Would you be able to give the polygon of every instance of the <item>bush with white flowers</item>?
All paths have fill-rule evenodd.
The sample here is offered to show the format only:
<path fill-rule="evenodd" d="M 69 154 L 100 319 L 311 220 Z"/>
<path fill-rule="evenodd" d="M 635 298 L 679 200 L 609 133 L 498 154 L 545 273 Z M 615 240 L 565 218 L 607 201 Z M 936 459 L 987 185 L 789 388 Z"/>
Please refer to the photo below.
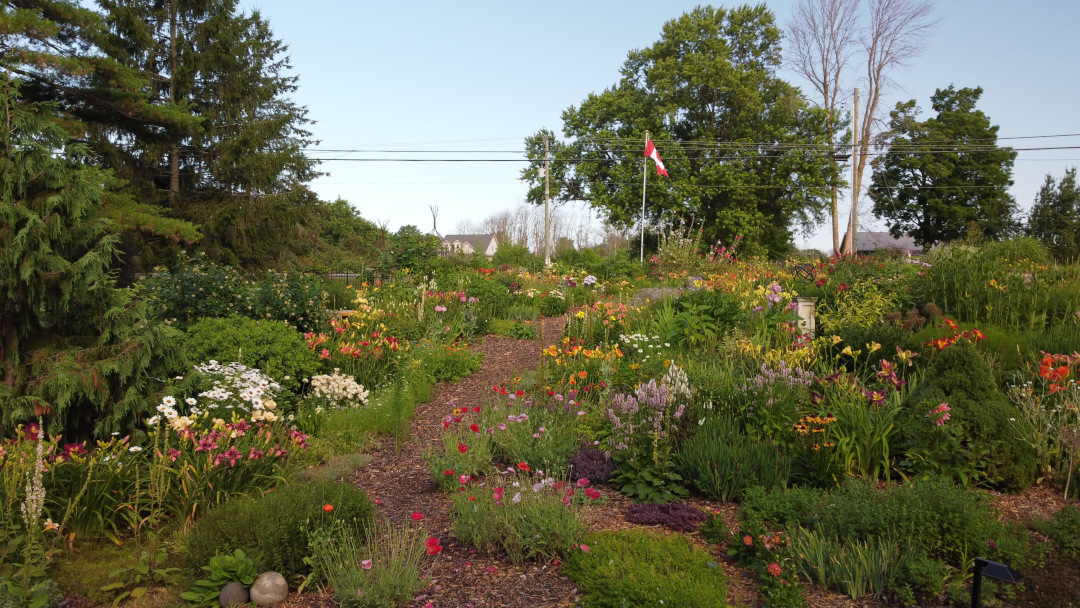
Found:
<path fill-rule="evenodd" d="M 369 391 L 355 381 L 352 376 L 341 374 L 336 367 L 333 374 L 327 375 L 320 375 L 312 377 L 310 382 L 314 396 L 326 398 L 333 407 L 343 407 L 347 406 L 358 407 L 366 404 L 369 396 Z"/>

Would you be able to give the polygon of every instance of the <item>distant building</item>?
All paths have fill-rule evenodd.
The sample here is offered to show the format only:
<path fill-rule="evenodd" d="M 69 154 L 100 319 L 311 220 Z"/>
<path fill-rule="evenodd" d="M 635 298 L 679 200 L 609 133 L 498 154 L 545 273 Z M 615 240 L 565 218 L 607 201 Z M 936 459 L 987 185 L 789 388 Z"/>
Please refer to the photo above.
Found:
<path fill-rule="evenodd" d="M 486 256 L 489 260 L 493 257 L 498 247 L 498 242 L 495 234 L 486 234 L 482 235 L 447 235 L 442 238 L 442 243 L 444 255 L 451 255 L 457 253 L 468 255 L 477 252 L 481 253 Z"/>
<path fill-rule="evenodd" d="M 922 253 L 922 247 L 916 245 L 913 237 L 906 235 L 900 238 L 895 238 L 888 232 L 858 232 L 856 243 L 857 254 L 866 254 L 878 251 L 895 251 L 907 255 Z"/>

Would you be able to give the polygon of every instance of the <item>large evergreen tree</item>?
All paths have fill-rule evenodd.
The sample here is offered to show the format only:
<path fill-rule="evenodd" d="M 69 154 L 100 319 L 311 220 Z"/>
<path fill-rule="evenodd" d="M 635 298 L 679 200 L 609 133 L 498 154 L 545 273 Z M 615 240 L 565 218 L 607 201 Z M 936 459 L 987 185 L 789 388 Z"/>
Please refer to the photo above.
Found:
<path fill-rule="evenodd" d="M 983 90 L 951 87 L 936 90 L 930 101 L 938 115 L 921 122 L 915 119 L 919 112 L 914 100 L 897 104 L 891 115 L 891 129 L 887 153 L 874 161 L 875 171 L 870 189 L 876 217 L 885 218 L 894 237 L 909 232 L 920 245 L 931 245 L 961 238 L 974 226 L 987 238 L 998 239 L 1014 234 L 1020 228 L 1016 216 L 1016 203 L 1006 189 L 1012 185 L 1011 173 L 1016 151 L 996 145 L 998 129 L 982 111 L 974 108 Z"/>
<path fill-rule="evenodd" d="M 3 18 L 0 22 L 0 68 L 20 83 L 20 98 L 27 103 L 46 102 L 51 116 L 67 131 L 85 141 L 113 141 L 113 146 L 95 146 L 98 152 L 111 154 L 105 161 L 120 177 L 127 178 L 133 173 L 125 169 L 131 161 L 128 151 L 133 140 L 154 137 L 161 133 L 189 130 L 198 124 L 197 117 L 175 104 L 161 103 L 152 96 L 149 76 L 144 70 L 124 64 L 104 51 L 108 46 L 105 24 L 100 14 L 84 7 L 75 0 L 0 0 Z M 129 233 L 138 232 L 153 238 L 193 241 L 201 236 L 191 223 L 165 217 L 154 196 L 139 196 L 137 189 L 105 192 L 101 203 L 106 216 L 113 220 L 110 229 Z"/>
<path fill-rule="evenodd" d="M 170 215 L 197 224 L 204 236 L 199 246 L 220 260 L 255 267 L 263 267 L 281 258 L 283 245 L 294 240 L 317 200 L 304 184 L 317 175 L 313 163 L 303 155 L 302 148 L 310 144 L 310 134 L 304 130 L 306 111 L 287 98 L 296 88 L 296 77 L 287 74 L 289 66 L 284 47 L 258 13 L 241 14 L 234 0 L 99 0 L 109 29 L 105 49 L 121 63 L 150 74 L 150 97 L 164 107 L 183 107 L 197 119 L 195 124 L 148 133 L 129 131 L 121 124 L 114 128 L 125 135 L 121 139 L 107 131 L 94 141 L 103 148 L 121 148 L 111 154 L 126 154 L 125 165 L 142 198 L 152 197 L 168 208 Z"/>
<path fill-rule="evenodd" d="M 1076 176 L 1076 167 L 1066 171 L 1060 182 L 1056 182 L 1052 176 L 1048 175 L 1044 184 L 1037 195 L 1029 217 L 1027 231 L 1029 235 L 1040 240 L 1056 259 L 1063 261 L 1074 261 L 1080 258 L 1080 191 L 1077 187 Z"/>
<path fill-rule="evenodd" d="M 642 155 L 647 131 L 668 167 L 670 178 L 650 179 L 647 195 L 648 222 L 696 217 L 704 222 L 706 239 L 730 242 L 740 234 L 752 251 L 780 253 L 789 249 L 793 229 L 820 221 L 828 192 L 831 154 L 823 110 L 810 108 L 797 89 L 776 76 L 781 58 L 781 33 L 766 6 L 730 8 L 700 7 L 664 25 L 661 39 L 646 49 L 632 51 L 623 66 L 620 83 L 563 112 L 564 132 L 571 142 L 555 146 L 556 197 L 586 199 L 612 222 L 626 226 L 639 219 L 642 200 Z M 543 153 L 540 134 L 526 140 L 535 163 L 521 176 L 532 184 L 529 200 L 542 202 L 543 180 L 536 175 Z"/>
<path fill-rule="evenodd" d="M 147 409 L 147 396 L 156 391 L 151 382 L 162 366 L 174 365 L 176 330 L 147 323 L 145 305 L 134 299 L 129 291 L 116 289 L 109 269 L 117 252 L 118 238 L 102 204 L 109 191 L 119 185 L 109 172 L 97 168 L 87 146 L 77 143 L 55 122 L 55 108 L 28 103 L 18 97 L 18 82 L 0 74 L 0 294 L 0 361 L 0 427 L 39 416 L 48 416 L 54 430 L 67 430 L 70 437 L 125 428 L 136 414 Z"/>

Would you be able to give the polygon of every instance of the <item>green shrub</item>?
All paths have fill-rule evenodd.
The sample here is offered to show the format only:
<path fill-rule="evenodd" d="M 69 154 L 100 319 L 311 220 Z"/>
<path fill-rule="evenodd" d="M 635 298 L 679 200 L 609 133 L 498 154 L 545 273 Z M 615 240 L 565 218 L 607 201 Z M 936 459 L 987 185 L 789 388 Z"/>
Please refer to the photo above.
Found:
<path fill-rule="evenodd" d="M 275 491 L 256 499 L 249 498 L 235 499 L 209 512 L 207 516 L 195 525 L 185 540 L 184 560 L 190 573 L 197 576 L 202 566 L 218 553 L 230 553 L 240 548 L 254 560 L 258 571 L 274 570 L 293 580 L 309 571 L 304 559 L 309 556 L 309 532 L 320 525 L 336 520 L 356 534 L 362 534 L 374 518 L 374 506 L 364 491 L 349 484 L 335 483 L 305 483 L 301 482 L 279 487 Z M 331 505 L 334 511 L 326 513 L 324 505 Z"/>
<path fill-rule="evenodd" d="M 739 423 L 729 416 L 720 415 L 708 418 L 703 425 L 699 426 L 693 437 L 680 446 L 676 456 L 680 474 L 698 494 L 710 499 L 728 501 L 741 499 L 748 486 L 760 486 L 767 491 L 787 484 L 792 464 L 784 451 L 777 445 L 752 439 L 742 432 Z"/>
<path fill-rule="evenodd" d="M 583 546 L 572 552 L 572 556 L 566 563 L 566 572 L 584 594 L 581 604 L 584 608 L 622 608 L 628 606 L 677 606 L 681 608 L 707 607 L 712 608 L 728 606 L 726 579 L 721 569 L 714 564 L 715 559 L 708 553 L 694 546 L 681 535 L 663 535 L 636 530 L 596 533 L 586 537 Z"/>
<path fill-rule="evenodd" d="M 239 362 L 251 368 L 256 368 L 292 392 L 298 392 L 302 386 L 301 381 L 319 373 L 320 365 L 317 353 L 308 348 L 300 333 L 282 321 L 255 321 L 244 317 L 234 316 L 229 318 L 209 318 L 198 321 L 188 329 L 185 344 L 186 353 L 191 363 L 200 364 L 212 359 L 224 362 Z"/>
<path fill-rule="evenodd" d="M 217 264 L 209 260 L 201 251 L 193 256 L 181 255 L 172 271 L 160 267 L 139 281 L 138 288 L 147 297 L 155 318 L 174 321 L 183 328 L 201 318 L 250 314 L 246 283 L 234 268 Z"/>
<path fill-rule="evenodd" d="M 1032 527 L 1055 541 L 1059 546 L 1064 555 L 1075 562 L 1080 562 L 1080 508 L 1075 505 L 1066 505 L 1051 518 L 1031 522 Z"/>
<path fill-rule="evenodd" d="M 526 246 L 509 243 L 501 243 L 492 258 L 491 263 L 493 266 L 497 267 L 507 264 L 515 268 L 522 267 L 528 267 L 537 261 L 538 256 L 531 254 Z"/>
<path fill-rule="evenodd" d="M 541 297 L 539 301 L 539 307 L 542 314 L 546 317 L 554 317 L 566 314 L 569 305 L 564 292 L 558 289 L 552 289 Z"/>
<path fill-rule="evenodd" d="M 985 480 L 1000 489 L 1011 492 L 1021 492 L 1034 482 L 1037 466 L 1035 453 L 1030 445 L 1017 438 L 1028 435 L 1014 426 L 1022 423 L 1021 417 L 1006 395 L 996 389 L 988 364 L 967 339 L 961 339 L 936 354 L 926 370 L 924 378 L 908 396 L 897 420 L 908 441 L 908 466 L 919 472 L 945 475 L 966 483 L 976 483 Z M 939 425 L 929 413 L 944 403 L 949 405 L 950 420 Z"/>
<path fill-rule="evenodd" d="M 422 369 L 437 381 L 446 382 L 457 382 L 480 370 L 484 359 L 484 354 L 470 350 L 467 345 L 460 343 L 450 344 L 433 344 L 420 350 L 419 357 L 422 361 Z"/>
<path fill-rule="evenodd" d="M 324 284 L 319 278 L 300 274 L 269 274 L 251 286 L 248 299 L 251 307 L 245 315 L 253 318 L 285 321 L 302 332 L 316 331 L 321 324 L 329 320 L 328 297 Z"/>
<path fill-rule="evenodd" d="M 748 491 L 739 517 L 744 530 L 754 534 L 764 530 L 788 529 L 801 571 L 830 588 L 847 593 L 882 593 L 885 588 L 911 600 L 941 593 L 946 565 L 955 569 L 967 568 L 967 561 L 974 553 L 1018 567 L 1029 562 L 1026 535 L 1018 525 L 999 522 L 995 511 L 988 507 L 986 495 L 942 479 L 920 479 L 882 491 L 865 482 L 854 479 L 831 491 L 802 489 L 776 490 L 767 493 L 756 487 Z M 837 563 L 831 556 L 845 556 Z"/>
<path fill-rule="evenodd" d="M 488 478 L 485 485 L 472 483 L 460 491 L 453 493 L 450 513 L 452 520 L 452 534 L 462 542 L 475 546 L 479 551 L 489 554 L 501 549 L 516 566 L 527 560 L 548 561 L 554 559 L 567 559 L 573 552 L 585 531 L 580 515 L 580 500 L 571 500 L 575 491 L 572 485 L 566 486 L 550 477 L 543 479 L 520 472 L 500 478 Z"/>

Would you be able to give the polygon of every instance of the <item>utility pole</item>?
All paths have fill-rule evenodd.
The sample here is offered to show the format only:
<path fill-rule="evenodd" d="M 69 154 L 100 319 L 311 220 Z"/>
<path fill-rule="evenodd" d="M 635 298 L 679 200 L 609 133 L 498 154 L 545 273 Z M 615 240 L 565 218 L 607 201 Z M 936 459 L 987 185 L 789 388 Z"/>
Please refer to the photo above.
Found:
<path fill-rule="evenodd" d="M 547 135 L 544 136 L 545 158 L 544 172 L 545 184 L 545 266 L 551 266 L 550 220 L 550 167 L 549 140 Z"/>
<path fill-rule="evenodd" d="M 858 222 L 857 218 L 858 212 L 858 203 L 859 193 L 857 190 L 856 174 L 858 165 L 858 154 L 860 149 L 859 108 L 859 98 L 860 92 L 859 88 L 854 88 L 854 94 L 852 131 L 853 135 L 852 176 L 852 190 L 851 213 L 848 244 L 849 249 L 848 254 L 854 254 L 857 250 L 856 238 Z"/>
<path fill-rule="evenodd" d="M 646 209 L 645 205 L 646 201 L 647 171 L 647 166 L 648 156 L 643 161 L 643 190 L 642 205 L 641 222 L 640 245 L 639 263 L 643 265 L 644 236 L 645 230 L 645 215 Z M 646 133 L 646 147 L 648 144 L 649 138 L 647 130 Z"/>

